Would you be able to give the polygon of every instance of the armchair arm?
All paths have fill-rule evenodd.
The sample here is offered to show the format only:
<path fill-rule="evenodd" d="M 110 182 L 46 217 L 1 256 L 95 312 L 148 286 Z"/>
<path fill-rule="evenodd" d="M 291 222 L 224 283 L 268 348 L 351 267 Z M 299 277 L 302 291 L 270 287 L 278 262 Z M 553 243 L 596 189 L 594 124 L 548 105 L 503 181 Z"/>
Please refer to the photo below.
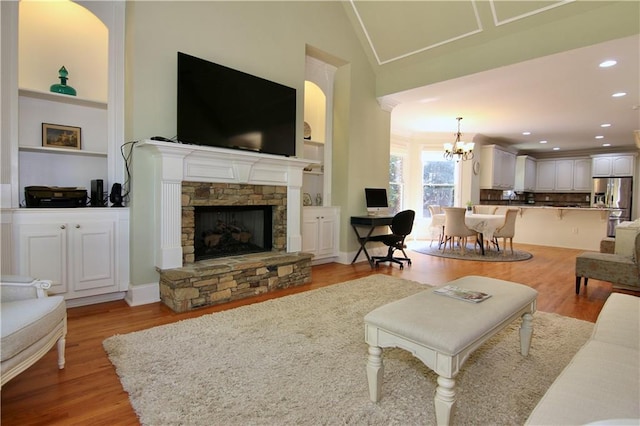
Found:
<path fill-rule="evenodd" d="M 52 284 L 50 280 L 44 280 L 34 279 L 30 277 L 18 276 L 2 276 L 0 283 L 0 301 L 3 302 L 33 298 L 38 298 L 47 297 L 47 293 L 46 290 L 50 288 Z"/>

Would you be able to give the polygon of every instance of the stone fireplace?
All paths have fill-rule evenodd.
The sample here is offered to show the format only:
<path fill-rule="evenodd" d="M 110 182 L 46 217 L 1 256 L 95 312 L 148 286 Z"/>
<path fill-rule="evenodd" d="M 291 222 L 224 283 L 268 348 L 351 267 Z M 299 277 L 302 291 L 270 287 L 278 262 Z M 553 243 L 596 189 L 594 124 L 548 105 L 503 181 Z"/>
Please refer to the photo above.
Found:
<path fill-rule="evenodd" d="M 179 312 L 263 293 L 273 290 L 309 282 L 311 278 L 311 255 L 299 252 L 301 248 L 301 198 L 302 170 L 309 164 L 307 160 L 219 148 L 178 144 L 156 141 L 142 141 L 138 147 L 151 154 L 154 173 L 154 203 L 157 231 L 155 247 L 156 268 L 160 274 L 160 298 L 166 305 Z M 242 240 L 254 232 L 233 224 L 221 224 L 220 228 L 196 232 L 195 216 L 196 208 L 242 211 L 250 207 L 269 208 L 271 216 L 271 248 L 259 252 L 197 260 L 195 247 L 204 239 L 202 233 L 211 232 L 207 245 L 223 239 L 221 230 L 226 226 L 238 228 L 230 238 Z M 262 239 L 269 238 L 268 233 L 261 235 Z"/>

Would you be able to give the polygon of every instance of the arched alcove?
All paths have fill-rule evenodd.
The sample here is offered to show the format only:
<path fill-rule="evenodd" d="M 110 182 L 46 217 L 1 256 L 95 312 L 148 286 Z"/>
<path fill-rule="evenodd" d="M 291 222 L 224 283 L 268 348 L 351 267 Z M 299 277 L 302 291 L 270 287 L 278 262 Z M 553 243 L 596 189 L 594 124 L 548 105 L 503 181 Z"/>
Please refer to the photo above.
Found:
<path fill-rule="evenodd" d="M 313 82 L 307 80 L 305 83 L 304 110 L 304 119 L 310 128 L 310 140 L 324 143 L 326 140 L 326 126 L 327 104 L 327 100 L 326 96 L 320 87 Z"/>
<path fill-rule="evenodd" d="M 29 1 L 23 0 L 19 2 L 18 72 L 18 84 L 20 88 L 47 92 L 52 84 L 59 83 L 58 71 L 62 65 L 69 71 L 68 85 L 76 89 L 78 97 L 108 103 L 109 28 L 94 13 L 81 5 L 71 1 Z"/>

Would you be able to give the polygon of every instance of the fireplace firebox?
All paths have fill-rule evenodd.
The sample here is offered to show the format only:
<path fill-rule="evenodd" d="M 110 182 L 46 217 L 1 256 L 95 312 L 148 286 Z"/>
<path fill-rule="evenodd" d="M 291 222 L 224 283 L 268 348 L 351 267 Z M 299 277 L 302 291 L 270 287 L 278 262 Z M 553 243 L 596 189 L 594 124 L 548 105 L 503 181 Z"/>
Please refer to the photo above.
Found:
<path fill-rule="evenodd" d="M 272 206 L 261 206 L 250 205 L 246 206 L 195 206 L 194 211 L 195 230 L 194 239 L 194 249 L 195 261 L 216 258 L 268 251 L 272 251 Z"/>

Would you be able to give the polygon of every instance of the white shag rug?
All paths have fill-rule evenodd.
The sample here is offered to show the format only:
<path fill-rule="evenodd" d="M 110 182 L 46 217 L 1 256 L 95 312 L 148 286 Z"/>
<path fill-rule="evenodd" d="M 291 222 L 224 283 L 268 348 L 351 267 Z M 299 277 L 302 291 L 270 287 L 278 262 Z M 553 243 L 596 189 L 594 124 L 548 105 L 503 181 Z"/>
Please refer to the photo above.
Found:
<path fill-rule="evenodd" d="M 364 340 L 364 315 L 379 306 L 429 288 L 423 284 L 383 275 L 368 277 L 133 333 L 109 337 L 103 344 L 143 425 L 418 425 L 435 424 L 433 400 L 437 376 L 409 353 L 400 349 L 383 349 L 385 368 L 382 400 L 376 404 L 369 400 L 366 373 L 367 346 Z M 522 424 L 546 390 L 590 335 L 594 324 L 553 314 L 538 312 L 534 315 L 534 333 L 529 357 L 522 357 L 519 352 L 518 321 L 480 347 L 466 362 L 457 378 L 458 399 L 453 411 L 452 423 L 457 425 Z"/>

